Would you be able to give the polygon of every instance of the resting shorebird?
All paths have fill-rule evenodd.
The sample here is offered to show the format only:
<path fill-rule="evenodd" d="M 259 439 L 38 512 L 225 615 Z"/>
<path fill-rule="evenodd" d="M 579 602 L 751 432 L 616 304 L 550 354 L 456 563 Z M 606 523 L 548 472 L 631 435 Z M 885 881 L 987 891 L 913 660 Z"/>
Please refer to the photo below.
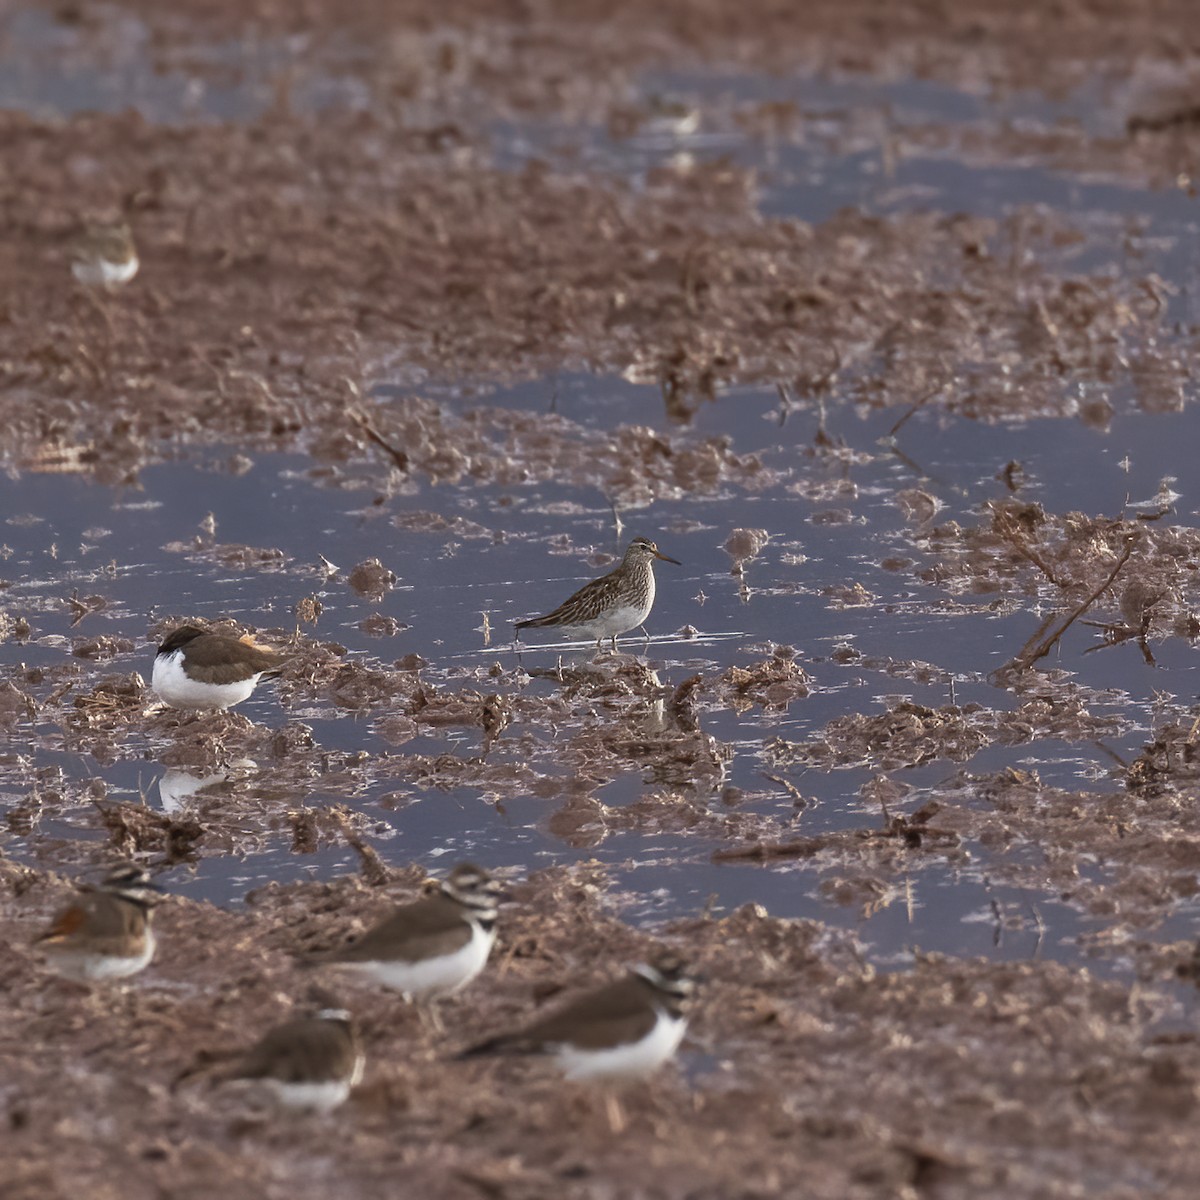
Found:
<path fill-rule="evenodd" d="M 657 559 L 679 565 L 678 561 L 660 552 L 654 542 L 638 536 L 630 543 L 620 564 L 610 573 L 585 585 L 549 614 L 515 623 L 515 629 L 556 627 L 567 640 L 595 640 L 597 647 L 608 637 L 615 653 L 618 635 L 642 626 L 649 615 L 655 599 L 655 582 L 653 562 Z"/>
<path fill-rule="evenodd" d="M 35 943 L 45 952 L 49 965 L 65 976 L 85 981 L 98 981 L 127 977 L 144 969 L 153 958 L 156 943 L 152 928 L 152 909 L 163 897 L 144 868 L 134 863 L 121 863 L 111 869 L 98 886 L 88 887 L 79 898 L 58 912 L 48 930 Z"/>
<path fill-rule="evenodd" d="M 90 225 L 75 241 L 72 247 L 72 272 L 77 281 L 87 286 L 100 286 L 110 291 L 132 280 L 139 269 L 139 260 L 130 229 L 126 223 L 106 225 Z"/>
<path fill-rule="evenodd" d="M 500 1054 L 553 1054 L 568 1080 L 636 1078 L 648 1075 L 674 1055 L 686 1029 L 686 1009 L 697 985 L 678 958 L 667 954 L 652 964 L 637 965 L 625 977 L 584 995 L 520 1030 L 495 1036 L 466 1050 L 460 1057 Z"/>
<path fill-rule="evenodd" d="M 407 999 L 421 1003 L 422 1016 L 436 1028 L 440 1028 L 434 1004 L 439 997 L 459 992 L 483 970 L 496 938 L 495 925 L 500 884 L 479 867 L 465 863 L 455 867 L 432 894 L 402 906 L 344 947 L 303 961 L 306 966 L 326 965 L 352 969 L 368 979 L 403 993 Z"/>
<path fill-rule="evenodd" d="M 283 656 L 254 642 L 248 635 L 239 639 L 229 634 L 207 631 L 191 625 L 183 625 L 170 632 L 158 646 L 152 674 L 152 687 L 162 700 L 173 707 L 190 709 L 225 710 L 248 699 L 263 676 L 276 673 L 285 660 Z"/>
<path fill-rule="evenodd" d="M 281 1108 L 325 1114 L 342 1104 L 360 1081 L 364 1070 L 364 1055 L 352 1017 L 345 1009 L 326 1007 L 311 1016 L 291 1019 L 269 1030 L 256 1044 L 230 1063 L 214 1066 L 206 1064 L 189 1069 L 176 1079 L 176 1086 L 195 1076 L 207 1077 L 212 1083 L 242 1082 L 260 1085 Z"/>

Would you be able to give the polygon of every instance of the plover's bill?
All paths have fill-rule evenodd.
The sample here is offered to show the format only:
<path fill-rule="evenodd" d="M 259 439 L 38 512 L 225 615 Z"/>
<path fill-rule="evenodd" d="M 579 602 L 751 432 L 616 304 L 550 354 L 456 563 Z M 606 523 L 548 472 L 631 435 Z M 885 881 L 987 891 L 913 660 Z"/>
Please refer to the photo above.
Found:
<path fill-rule="evenodd" d="M 465 1051 L 461 1057 L 501 1054 L 553 1054 L 568 1080 L 616 1080 L 646 1077 L 674 1055 L 686 1030 L 686 1010 L 697 985 L 681 961 L 673 955 L 665 955 L 654 963 L 636 966 L 624 977 L 584 995 L 519 1030 L 495 1036 Z"/>
<path fill-rule="evenodd" d="M 458 864 L 431 894 L 402 906 L 347 945 L 304 961 L 306 966 L 327 965 L 351 969 L 370 980 L 403 993 L 407 999 L 423 1004 L 423 1014 L 437 1026 L 437 1015 L 432 1003 L 443 996 L 459 992 L 483 970 L 496 938 L 495 926 L 500 885 L 486 871 L 470 863 Z"/>
<path fill-rule="evenodd" d="M 75 241 L 72 248 L 72 272 L 77 281 L 88 286 L 98 286 L 113 290 L 132 280 L 139 270 L 139 260 L 130 228 L 126 223 L 121 224 L 91 225 Z"/>
<path fill-rule="evenodd" d="M 263 676 L 276 673 L 285 660 L 283 656 L 254 642 L 249 636 L 238 638 L 228 634 L 208 631 L 185 624 L 169 633 L 158 647 L 152 674 L 152 688 L 164 702 L 176 708 L 211 710 L 227 709 L 248 699 Z"/>
<path fill-rule="evenodd" d="M 656 559 L 680 565 L 678 561 L 660 552 L 654 542 L 638 536 L 631 541 L 620 564 L 610 573 L 585 585 L 547 615 L 516 622 L 515 629 L 554 627 L 568 640 L 594 640 L 598 647 L 605 638 L 610 639 L 615 652 L 618 636 L 642 625 L 649 615 L 655 599 L 655 582 L 653 563 Z"/>
<path fill-rule="evenodd" d="M 87 888 L 80 896 L 56 915 L 49 929 L 37 939 L 36 945 L 44 951 L 50 965 L 61 974 L 78 980 L 97 981 L 127 977 L 144 969 L 153 958 L 156 942 L 152 927 L 152 909 L 162 898 L 160 890 L 143 867 L 134 863 L 122 863 L 113 867 L 98 886 Z"/>

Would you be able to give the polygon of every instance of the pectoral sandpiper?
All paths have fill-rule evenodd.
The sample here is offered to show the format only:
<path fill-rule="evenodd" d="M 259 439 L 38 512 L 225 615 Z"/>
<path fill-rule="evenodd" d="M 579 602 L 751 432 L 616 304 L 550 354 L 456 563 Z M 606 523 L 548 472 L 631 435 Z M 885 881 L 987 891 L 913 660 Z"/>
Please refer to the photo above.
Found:
<path fill-rule="evenodd" d="M 515 623 L 516 630 L 532 627 L 556 627 L 567 640 L 595 640 L 598 648 L 605 638 L 610 639 L 615 653 L 618 636 L 641 626 L 650 614 L 655 598 L 655 582 L 653 562 L 657 559 L 679 565 L 678 561 L 660 552 L 654 542 L 638 536 L 629 545 L 619 566 L 608 574 L 585 585 L 549 614 Z"/>

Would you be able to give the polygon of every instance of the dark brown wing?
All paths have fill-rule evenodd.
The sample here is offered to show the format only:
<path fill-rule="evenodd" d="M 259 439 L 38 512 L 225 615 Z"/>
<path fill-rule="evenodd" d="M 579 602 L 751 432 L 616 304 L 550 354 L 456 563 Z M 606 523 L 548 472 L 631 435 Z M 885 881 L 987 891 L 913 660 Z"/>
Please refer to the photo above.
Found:
<path fill-rule="evenodd" d="M 432 895 L 397 909 L 394 913 L 366 931 L 359 939 L 329 954 L 324 961 L 355 963 L 381 960 L 412 961 L 435 955 L 453 953 L 467 944 L 473 934 L 471 925 L 463 919 L 461 907 L 439 895 Z"/>
<path fill-rule="evenodd" d="M 333 1021 L 299 1017 L 271 1030 L 236 1064 L 222 1074 L 227 1079 L 275 1079 L 285 1082 L 308 1082 L 344 1079 L 352 1074 L 357 1054 L 355 1039 L 345 1024 Z"/>
<path fill-rule="evenodd" d="M 468 1050 L 464 1056 L 495 1053 L 537 1053 L 550 1051 L 566 1043 L 584 1050 L 600 1050 L 616 1045 L 639 1040 L 650 1032 L 657 1020 L 657 1014 L 643 987 L 635 979 L 625 978 L 587 994 L 518 1031 L 491 1039 Z"/>
<path fill-rule="evenodd" d="M 49 942 L 66 940 L 83 927 L 87 918 L 87 911 L 82 903 L 76 903 L 65 908 L 56 915 L 49 928 L 36 939 L 37 942 Z"/>
<path fill-rule="evenodd" d="M 566 1043 L 585 1049 L 599 1049 L 629 1041 L 636 1041 L 650 1032 L 658 1019 L 653 1005 L 649 1003 L 645 988 L 635 979 L 625 978 L 581 997 L 526 1028 L 524 1038 L 547 1048 Z"/>
<path fill-rule="evenodd" d="M 609 574 L 586 584 L 551 612 L 545 615 L 516 623 L 515 628 L 536 627 L 552 625 L 568 625 L 595 619 L 599 614 L 612 606 L 619 587 L 618 578 L 620 567 Z"/>
<path fill-rule="evenodd" d="M 270 651 L 242 640 L 216 634 L 206 634 L 190 641 L 185 648 L 188 673 L 195 679 L 203 683 L 224 684 L 238 682 L 254 675 L 277 669 L 283 661 L 282 657 Z"/>

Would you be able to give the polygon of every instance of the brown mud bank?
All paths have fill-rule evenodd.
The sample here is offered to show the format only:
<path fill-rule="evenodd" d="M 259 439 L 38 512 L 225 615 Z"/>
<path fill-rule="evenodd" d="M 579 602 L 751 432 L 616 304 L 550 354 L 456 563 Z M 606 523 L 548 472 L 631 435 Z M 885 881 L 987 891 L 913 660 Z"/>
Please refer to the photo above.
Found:
<path fill-rule="evenodd" d="M 635 132 L 655 120 L 655 93 L 620 69 L 605 46 L 649 66 L 745 54 L 762 69 L 786 28 L 795 67 L 845 69 L 911 72 L 915 46 L 928 53 L 920 75 L 939 77 L 938 64 L 985 46 L 988 69 L 975 86 L 1018 86 L 1033 63 L 1040 86 L 1070 85 L 1093 45 L 1106 78 L 1134 70 L 1136 45 L 1165 53 L 1170 20 L 1185 11 L 1165 5 L 1161 23 L 1133 5 L 1006 17 L 986 4 L 935 22 L 911 7 L 818 5 L 799 32 L 785 6 L 754 5 L 736 17 L 715 6 L 666 6 L 647 18 L 623 8 L 597 27 L 586 6 L 547 20 L 511 13 L 486 25 L 510 36 L 479 42 L 480 10 L 447 17 L 442 54 L 433 14 L 368 7 L 346 23 L 318 4 L 305 9 L 313 41 L 294 36 L 281 61 L 218 50 L 251 19 L 205 4 L 164 24 L 128 5 L 126 22 L 64 9 L 44 17 L 92 71 L 184 73 L 202 97 L 229 75 L 267 89 L 272 102 L 226 120 L 160 121 L 135 110 L 48 117 L 11 109 L 0 114 L 7 172 L 0 267 L 9 288 L 0 329 L 0 453 L 30 469 L 94 472 L 107 481 L 135 480 L 138 465 L 202 443 L 305 449 L 326 460 L 365 456 L 422 479 L 490 478 L 507 457 L 538 477 L 537 446 L 493 412 L 453 417 L 418 394 L 423 379 L 520 379 L 571 365 L 659 384 L 670 416 L 683 420 L 730 383 L 781 384 L 802 400 L 840 395 L 870 406 L 939 406 L 976 420 L 1077 415 L 1062 380 L 1132 386 L 1152 412 L 1174 405 L 1190 375 L 1184 338 L 1171 329 L 1170 286 L 1130 255 L 1125 273 L 1072 265 L 1092 236 L 1111 246 L 1111 232 L 1081 230 L 1043 206 L 1015 207 L 1007 217 L 843 211 L 820 223 L 761 217 L 764 172 L 729 155 L 668 154 L 636 183 L 545 152 L 536 141 L 510 155 L 501 130 L 524 113 L 533 61 L 546 107 L 571 114 L 576 131 L 623 128 L 614 115 L 633 105 Z M 774 112 L 766 100 L 724 114 L 747 145 L 875 147 L 887 165 L 941 137 L 933 153 L 976 155 L 982 122 L 923 131 L 897 121 L 865 136 L 845 114 Z M 86 220 L 124 215 L 132 226 L 142 266 L 135 282 L 112 296 L 87 293 L 69 280 L 69 240 Z M 1154 131 L 1103 137 L 1077 130 L 1079 153 L 1102 150 L 1111 171 L 1187 182 L 1195 150 L 1184 119 Z M 291 95 L 296 75 L 355 79 L 363 93 L 310 110 Z M 989 156 L 1053 160 L 1053 148 L 1003 123 Z M 678 449 L 665 431 L 653 447 L 623 447 L 630 476 Z M 255 12 L 255 46 L 295 32 L 284 10 Z M 582 96 L 571 110 L 547 78 L 576 80 Z M 380 383 L 405 392 L 382 406 L 371 401 Z M 151 32 L 114 59 L 123 31 Z M 836 48 L 857 37 L 865 60 Z M 1042 26 L 1061 27 L 1072 54 Z M 40 58 L 11 33 L 15 52 Z M 62 46 L 47 34 L 47 63 Z"/>
<path fill-rule="evenodd" d="M 10 1015 L 4 1030 L 6 1195 L 14 1196 L 152 1196 L 315 1197 L 332 1195 L 765 1197 L 992 1196 L 1036 1195 L 1187 1196 L 1198 1164 L 1186 1123 L 1196 1110 L 1200 1052 L 1194 1038 L 1150 1036 L 1155 998 L 1050 962 L 995 963 L 923 957 L 901 974 L 878 974 L 849 939 L 812 923 L 774 919 L 758 907 L 670 924 L 652 939 L 619 921 L 620 901 L 597 869 L 543 872 L 513 883 L 495 961 L 467 994 L 442 1006 L 447 1035 L 437 1039 L 397 998 L 347 983 L 342 991 L 362 1020 L 369 1059 L 365 1080 L 348 1104 L 328 1119 L 272 1118 L 229 1089 L 171 1083 L 205 1054 L 240 1047 L 282 1016 L 312 983 L 290 956 L 333 941 L 413 889 L 417 873 L 383 871 L 368 861 L 366 877 L 258 890 L 238 915 L 187 901 L 169 901 L 161 913 L 161 953 L 151 970 L 126 989 L 87 989 L 48 979 L 25 942 L 63 896 L 62 881 L 6 865 L 3 922 L 11 947 L 3 977 Z M 614 1135 L 600 1094 L 561 1082 L 547 1063 L 517 1060 L 488 1064 L 449 1061 L 454 1051 L 525 1016 L 539 1001 L 604 977 L 611 964 L 635 960 L 662 943 L 682 952 L 708 976 L 679 1067 L 624 1092 L 629 1127 Z"/>

